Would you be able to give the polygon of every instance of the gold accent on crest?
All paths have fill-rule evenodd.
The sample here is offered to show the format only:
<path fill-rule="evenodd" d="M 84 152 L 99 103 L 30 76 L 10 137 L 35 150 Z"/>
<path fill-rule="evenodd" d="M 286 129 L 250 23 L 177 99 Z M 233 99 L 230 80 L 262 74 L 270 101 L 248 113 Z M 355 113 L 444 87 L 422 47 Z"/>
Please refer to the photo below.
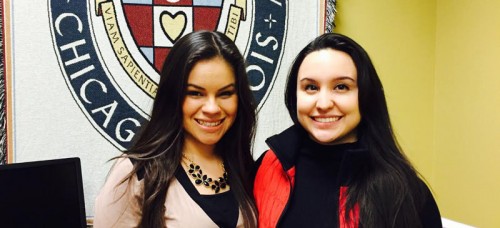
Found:
<path fill-rule="evenodd" d="M 236 6 L 241 8 L 242 9 L 241 20 L 245 21 L 246 19 L 247 13 L 247 9 L 246 4 L 247 6 L 247 0 L 236 0 L 235 3 Z"/>
<path fill-rule="evenodd" d="M 150 79 L 144 72 L 134 59 L 128 50 L 126 45 L 120 32 L 118 23 L 116 18 L 116 14 L 113 2 L 102 2 L 99 6 L 102 14 L 103 24 L 105 25 L 106 31 L 108 35 L 109 40 L 112 45 L 114 52 L 123 68 L 132 80 L 146 93 L 152 98 L 154 98 L 156 94 L 158 88 L 158 84 Z"/>
<path fill-rule="evenodd" d="M 231 4 L 230 7 L 226 26 L 225 31 L 226 36 L 228 36 L 231 40 L 235 41 L 239 28 L 240 22 L 246 20 L 246 8 L 247 10 L 246 4 L 246 0 L 236 0 L 235 4 Z"/>

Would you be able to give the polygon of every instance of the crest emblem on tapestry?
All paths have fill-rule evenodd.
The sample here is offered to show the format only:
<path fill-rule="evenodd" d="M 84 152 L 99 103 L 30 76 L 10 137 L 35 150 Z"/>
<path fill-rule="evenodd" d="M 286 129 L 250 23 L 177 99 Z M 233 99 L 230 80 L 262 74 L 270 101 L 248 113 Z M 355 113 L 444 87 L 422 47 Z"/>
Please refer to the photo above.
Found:
<path fill-rule="evenodd" d="M 273 86 L 282 59 L 287 29 L 288 1 L 284 0 L 257 1 L 243 0 L 120 0 L 71 1 L 64 3 L 54 0 L 49 3 L 54 44 L 65 79 L 74 99 L 93 126 L 109 141 L 122 150 L 129 146 L 135 133 L 149 117 L 149 106 L 156 93 L 163 62 L 173 44 L 181 37 L 193 31 L 202 30 L 216 30 L 224 33 L 235 42 L 247 61 L 247 72 L 251 88 L 259 108 L 263 105 Z"/>

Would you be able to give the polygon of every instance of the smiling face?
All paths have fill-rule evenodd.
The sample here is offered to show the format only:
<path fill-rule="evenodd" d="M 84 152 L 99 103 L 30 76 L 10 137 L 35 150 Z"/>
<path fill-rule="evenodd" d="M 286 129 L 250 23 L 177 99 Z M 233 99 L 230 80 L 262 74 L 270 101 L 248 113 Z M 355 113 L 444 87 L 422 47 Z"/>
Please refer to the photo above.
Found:
<path fill-rule="evenodd" d="M 356 129 L 360 122 L 361 118 L 358 102 L 357 71 L 351 57 L 346 53 L 332 49 L 323 49 L 313 52 L 307 55 L 300 66 L 297 77 L 297 118 L 299 122 L 309 134 L 312 139 L 321 144 L 335 144 L 353 142 L 357 141 Z"/>
<path fill-rule="evenodd" d="M 183 126 L 186 132 L 185 143 L 193 145 L 201 145 L 213 147 L 223 136 L 233 124 L 236 117 L 238 105 L 238 99 L 235 84 L 235 75 L 233 69 L 225 60 L 220 57 L 217 57 L 206 60 L 202 60 L 195 64 L 188 77 L 186 96 L 183 105 Z"/>

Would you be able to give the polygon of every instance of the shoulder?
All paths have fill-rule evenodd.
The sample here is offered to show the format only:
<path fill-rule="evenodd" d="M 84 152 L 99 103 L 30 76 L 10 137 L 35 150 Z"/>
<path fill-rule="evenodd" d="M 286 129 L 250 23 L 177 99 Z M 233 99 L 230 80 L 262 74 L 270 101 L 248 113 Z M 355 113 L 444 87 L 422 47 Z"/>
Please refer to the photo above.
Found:
<path fill-rule="evenodd" d="M 130 159 L 128 158 L 118 158 L 115 162 L 111 168 L 105 183 L 111 182 L 116 183 L 122 182 L 121 181 L 128 176 L 133 169 L 133 165 Z"/>
<path fill-rule="evenodd" d="M 131 171 L 133 167 L 133 164 L 130 158 L 122 157 L 116 160 L 112 167 L 112 171 L 116 170 L 119 171 Z"/>
<path fill-rule="evenodd" d="M 419 213 L 422 223 L 423 227 L 431 227 L 429 228 L 437 227 L 441 228 L 442 226 L 442 222 L 440 213 L 436 202 L 431 191 L 425 182 L 421 180 L 422 189 L 423 189 L 424 200 L 425 200 Z"/>
<path fill-rule="evenodd" d="M 139 184 L 140 181 L 138 180 L 136 175 L 134 175 L 130 178 L 128 178 L 131 173 L 133 169 L 133 165 L 129 158 L 118 158 L 112 166 L 104 184 L 97 198 L 98 200 L 102 197 L 108 197 L 112 196 L 112 198 L 116 198 L 116 195 L 123 195 L 126 191 L 130 190 L 129 187 L 133 187 Z"/>
<path fill-rule="evenodd" d="M 260 166 L 262 163 L 263 158 L 265 157 L 269 150 L 267 150 L 263 152 L 255 162 L 254 164 L 256 168 L 260 167 Z"/>
<path fill-rule="evenodd" d="M 140 182 L 135 175 L 128 179 L 127 178 L 133 169 L 133 166 L 129 158 L 120 158 L 115 161 L 104 184 L 95 200 L 94 211 L 94 227 L 108 227 L 137 224 L 136 222 L 140 210 L 137 199 L 138 199 L 141 191 Z"/>
<path fill-rule="evenodd" d="M 255 164 L 256 170 L 258 170 L 263 166 L 268 166 L 269 164 L 279 160 L 274 151 L 270 149 L 268 149 L 260 155 L 260 157 L 256 160 Z"/>
<path fill-rule="evenodd" d="M 286 175 L 289 178 L 293 178 L 295 174 L 295 167 L 288 168 L 283 165 L 283 161 L 279 159 L 272 149 L 265 151 L 257 161 L 256 164 L 258 165 L 255 170 L 254 188 L 255 187 L 260 184 L 263 187 L 270 182 L 274 182 L 278 179 L 285 178 Z"/>

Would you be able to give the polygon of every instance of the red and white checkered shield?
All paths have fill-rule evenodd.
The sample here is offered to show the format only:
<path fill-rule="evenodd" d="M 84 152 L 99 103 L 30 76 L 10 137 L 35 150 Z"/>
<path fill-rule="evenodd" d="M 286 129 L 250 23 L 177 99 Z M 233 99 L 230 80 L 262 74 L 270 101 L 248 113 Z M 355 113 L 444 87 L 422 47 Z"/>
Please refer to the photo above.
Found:
<path fill-rule="evenodd" d="M 173 44 L 181 37 L 190 32 L 200 30 L 216 30 L 218 24 L 220 20 L 223 3 L 223 0 L 122 0 L 122 9 L 131 34 L 137 46 L 143 55 L 158 72 L 160 71 L 164 60 Z"/>

